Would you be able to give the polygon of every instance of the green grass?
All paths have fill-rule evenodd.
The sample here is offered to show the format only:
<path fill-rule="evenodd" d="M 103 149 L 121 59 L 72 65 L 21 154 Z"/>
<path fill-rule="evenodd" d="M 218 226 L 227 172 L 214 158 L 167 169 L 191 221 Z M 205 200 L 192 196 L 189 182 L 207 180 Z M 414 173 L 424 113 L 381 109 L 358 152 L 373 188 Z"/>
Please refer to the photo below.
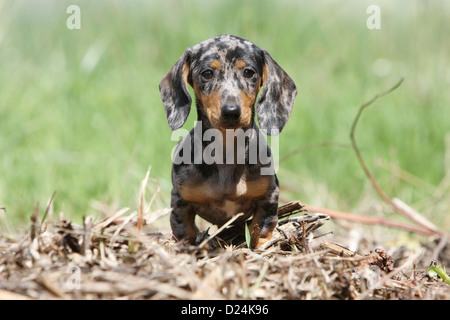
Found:
<path fill-rule="evenodd" d="M 129 206 L 136 207 L 139 184 L 150 165 L 154 188 L 162 187 L 154 207 L 169 206 L 171 154 L 173 147 L 158 90 L 158 83 L 187 47 L 218 34 L 229 33 L 245 37 L 267 50 L 298 84 L 299 93 L 292 116 L 280 137 L 280 156 L 306 145 L 328 142 L 350 145 L 349 134 L 352 121 L 360 105 L 404 77 L 405 81 L 399 89 L 378 101 L 364 113 L 357 130 L 357 139 L 365 160 L 387 194 L 400 197 L 448 229 L 450 221 L 446 212 L 450 206 L 447 187 L 439 186 L 445 175 L 445 136 L 450 130 L 450 75 L 448 66 L 450 9 L 448 2 L 424 4 L 418 1 L 325 1 L 318 3 L 307 1 L 76 1 L 81 9 L 81 30 L 68 30 L 66 9 L 73 1 L 0 1 L 0 207 L 6 207 L 8 219 L 16 223 L 28 219 L 37 200 L 43 208 L 53 192 L 58 191 L 54 202 L 55 210 L 75 219 L 98 212 L 95 201 L 113 208 Z M 282 162 L 279 174 L 285 197 L 344 210 L 356 209 L 366 195 L 368 182 L 351 149 L 338 146 L 310 148 Z M 381 9 L 381 30 L 366 29 L 367 5 L 378 3 Z M 417 178 L 419 182 L 403 181 L 387 166 L 380 166 L 381 162 L 397 165 Z M 387 69 L 381 77 L 373 69 L 376 61 Z M 193 111 L 185 126 L 189 130 L 196 115 Z"/>
<path fill-rule="evenodd" d="M 450 285 L 450 277 L 446 272 L 445 267 L 443 267 L 436 265 L 430 265 L 428 269 L 428 273 L 430 277 L 439 276 L 439 278 L 447 284 Z"/>

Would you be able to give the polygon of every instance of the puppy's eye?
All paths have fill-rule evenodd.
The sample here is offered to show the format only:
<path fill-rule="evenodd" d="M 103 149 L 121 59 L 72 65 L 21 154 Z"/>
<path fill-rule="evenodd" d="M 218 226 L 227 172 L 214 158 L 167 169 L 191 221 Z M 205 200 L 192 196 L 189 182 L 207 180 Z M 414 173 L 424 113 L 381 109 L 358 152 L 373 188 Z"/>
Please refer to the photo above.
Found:
<path fill-rule="evenodd" d="M 245 69 L 244 69 L 243 73 L 244 77 L 248 78 L 252 78 L 255 73 L 253 70 L 247 68 Z"/>
<path fill-rule="evenodd" d="M 203 78 L 207 79 L 211 79 L 213 76 L 213 71 L 209 69 L 207 70 L 202 72 L 201 75 Z"/>

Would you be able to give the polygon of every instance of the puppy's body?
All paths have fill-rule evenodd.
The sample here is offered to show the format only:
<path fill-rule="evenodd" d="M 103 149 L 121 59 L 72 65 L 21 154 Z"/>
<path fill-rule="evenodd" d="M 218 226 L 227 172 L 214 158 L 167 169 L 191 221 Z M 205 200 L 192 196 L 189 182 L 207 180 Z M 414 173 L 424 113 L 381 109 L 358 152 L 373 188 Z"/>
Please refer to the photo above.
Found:
<path fill-rule="evenodd" d="M 238 212 L 245 214 L 234 223 L 243 225 L 244 221 L 253 217 L 250 227 L 253 245 L 259 246 L 269 239 L 277 222 L 277 213 L 279 189 L 268 145 L 263 135 L 255 124 L 255 101 L 261 86 L 263 89 L 256 105 L 256 113 L 261 127 L 269 134 L 276 134 L 282 129 L 290 114 L 297 91 L 294 82 L 276 63 L 267 52 L 248 41 L 231 35 L 223 35 L 205 41 L 187 50 L 162 80 L 160 86 L 161 95 L 170 127 L 174 130 L 183 125 L 190 111 L 191 99 L 187 90 L 187 84 L 193 86 L 196 98 L 198 119 L 196 127 L 179 143 L 175 152 L 172 173 L 173 190 L 171 204 L 172 208 L 171 225 L 174 237 L 194 243 L 198 232 L 194 222 L 196 214 L 213 224 L 222 225 Z M 213 139 L 209 134 L 208 129 L 215 129 Z M 227 138 L 229 131 L 239 134 Z M 211 151 L 212 139 L 216 147 Z M 202 158 L 206 154 L 209 158 Z"/>
<path fill-rule="evenodd" d="M 177 237 L 186 238 L 192 242 L 198 231 L 194 229 L 190 234 L 184 234 L 185 226 L 189 224 L 195 214 L 214 224 L 221 226 L 237 213 L 245 213 L 236 223 L 242 222 L 253 216 L 265 220 L 263 230 L 270 229 L 276 224 L 278 199 L 278 182 L 275 175 L 261 175 L 261 168 L 270 166 L 270 161 L 265 167 L 259 162 L 249 165 L 248 146 L 252 144 L 262 144 L 266 152 L 270 152 L 265 139 L 254 124 L 254 130 L 244 150 L 236 149 L 234 154 L 245 154 L 246 161 L 242 163 L 222 164 L 194 164 L 194 153 L 192 153 L 191 159 L 188 163 L 174 164 L 172 171 L 173 188 L 171 205 L 173 209 L 171 219 L 172 229 Z M 210 143 L 195 139 L 194 128 L 179 144 L 175 154 L 175 163 L 179 163 L 177 159 L 180 151 L 194 150 L 194 143 L 202 143 L 202 152 Z M 191 143 L 191 148 L 184 147 L 187 143 Z M 269 161 L 271 159 L 270 154 L 268 154 Z M 260 214 L 256 215 L 259 210 Z"/>

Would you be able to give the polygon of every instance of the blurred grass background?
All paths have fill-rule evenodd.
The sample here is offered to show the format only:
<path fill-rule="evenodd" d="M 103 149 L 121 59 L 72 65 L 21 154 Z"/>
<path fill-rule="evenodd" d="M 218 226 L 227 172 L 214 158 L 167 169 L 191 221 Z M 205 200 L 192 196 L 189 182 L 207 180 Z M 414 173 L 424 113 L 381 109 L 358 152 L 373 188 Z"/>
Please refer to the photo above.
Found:
<path fill-rule="evenodd" d="M 450 104 L 449 31 L 450 5 L 448 1 L 275 1 L 248 0 L 244 1 L 102 1 L 24 1 L 0 1 L 0 207 L 6 207 L 7 213 L 0 211 L 4 221 L 14 225 L 27 221 L 38 200 L 42 211 L 55 190 L 54 211 L 79 222 L 83 216 L 124 207 L 138 208 L 139 185 L 149 167 L 153 178 L 149 189 L 160 191 L 153 205 L 155 209 L 169 206 L 170 190 L 171 151 L 173 147 L 158 90 L 158 83 L 187 47 L 219 34 L 230 33 L 250 40 L 267 50 L 296 82 L 299 92 L 291 118 L 280 137 L 280 157 L 298 149 L 326 142 L 331 145 L 310 147 L 280 163 L 279 177 L 284 199 L 297 199 L 312 205 L 367 214 L 379 214 L 376 203 L 381 202 L 367 180 L 350 146 L 349 134 L 352 122 L 360 105 L 405 77 L 402 86 L 364 112 L 355 134 L 365 161 L 387 194 L 401 198 L 447 231 L 450 225 Z M 75 3 L 81 8 L 81 30 L 70 30 L 66 27 L 67 7 Z M 369 4 L 378 4 L 381 10 L 381 30 L 369 30 L 366 26 Z M 190 129 L 195 118 L 194 110 L 184 127 Z"/>

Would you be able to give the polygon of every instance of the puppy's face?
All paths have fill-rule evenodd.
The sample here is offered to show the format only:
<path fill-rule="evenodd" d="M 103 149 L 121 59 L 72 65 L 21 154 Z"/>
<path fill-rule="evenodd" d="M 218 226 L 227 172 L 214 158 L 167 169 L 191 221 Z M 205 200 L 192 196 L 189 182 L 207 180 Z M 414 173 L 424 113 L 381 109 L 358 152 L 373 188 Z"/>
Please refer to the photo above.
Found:
<path fill-rule="evenodd" d="M 207 41 L 192 48 L 195 53 L 190 65 L 190 76 L 189 81 L 194 89 L 199 109 L 206 116 L 213 127 L 218 129 L 237 128 L 244 128 L 250 126 L 254 115 L 253 106 L 262 83 L 263 71 L 263 51 L 244 39 L 224 37 L 213 41 Z"/>
<path fill-rule="evenodd" d="M 251 125 L 254 115 L 253 107 L 260 88 L 263 88 L 256 105 L 256 111 L 260 127 L 270 135 L 278 134 L 286 123 L 292 110 L 297 90 L 294 82 L 287 74 L 271 57 L 268 53 L 251 42 L 232 35 L 221 35 L 202 42 L 186 50 L 176 63 L 163 78 L 159 86 L 169 126 L 174 130 L 179 128 L 185 123 L 191 108 L 191 98 L 187 89 L 188 83 L 194 88 L 200 120 L 207 118 L 212 127 L 220 129 L 235 128 L 245 128 Z"/>

